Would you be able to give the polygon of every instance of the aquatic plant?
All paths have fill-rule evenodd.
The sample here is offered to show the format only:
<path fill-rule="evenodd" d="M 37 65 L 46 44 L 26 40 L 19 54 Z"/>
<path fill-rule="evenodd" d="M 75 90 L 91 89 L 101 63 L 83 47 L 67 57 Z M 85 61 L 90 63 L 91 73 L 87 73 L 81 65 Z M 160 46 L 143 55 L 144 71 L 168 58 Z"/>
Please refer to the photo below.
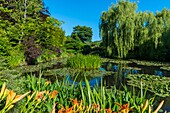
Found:
<path fill-rule="evenodd" d="M 170 66 L 169 65 L 167 66 L 160 67 L 160 69 L 170 71 Z"/>
<path fill-rule="evenodd" d="M 134 59 L 130 61 L 133 62 L 139 65 L 152 66 L 165 66 L 170 64 L 166 63 L 155 61 L 146 61 L 134 60 Z"/>
<path fill-rule="evenodd" d="M 170 96 L 170 78 L 166 77 L 162 77 L 154 75 L 142 74 L 129 74 L 128 76 L 127 74 L 128 84 L 129 85 L 134 86 L 140 88 L 141 88 L 141 85 L 138 84 L 142 84 L 142 86 L 145 90 L 146 87 L 148 90 L 148 91 L 152 92 L 157 95 L 163 97 Z"/>
<path fill-rule="evenodd" d="M 125 64 L 132 63 L 132 61 L 130 60 L 116 59 L 102 58 L 102 60 L 101 58 L 102 62 L 115 63 L 120 63 Z"/>
<path fill-rule="evenodd" d="M 101 65 L 101 60 L 99 56 L 90 55 L 86 55 L 78 54 L 74 56 L 72 56 L 69 58 L 68 58 L 67 62 L 67 66 L 72 68 L 81 69 L 89 70 L 94 69 L 99 69 Z"/>

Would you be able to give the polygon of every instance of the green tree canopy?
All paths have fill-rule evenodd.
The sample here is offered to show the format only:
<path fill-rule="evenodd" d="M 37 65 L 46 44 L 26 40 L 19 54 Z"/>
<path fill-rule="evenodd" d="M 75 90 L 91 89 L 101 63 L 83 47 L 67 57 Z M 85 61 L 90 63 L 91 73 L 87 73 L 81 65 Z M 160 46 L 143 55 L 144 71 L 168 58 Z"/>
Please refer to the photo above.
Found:
<path fill-rule="evenodd" d="M 8 38 L 8 40 L 14 45 L 12 46 L 20 44 L 24 39 L 24 38 L 28 36 L 29 37 L 33 35 L 33 36 L 37 38 L 34 40 L 40 44 L 42 44 L 42 46 L 46 46 L 46 47 L 51 44 L 53 46 L 58 46 L 62 45 L 65 37 L 65 32 L 60 28 L 61 22 L 58 21 L 58 20 L 51 17 L 50 16 L 48 11 L 47 8 L 44 7 L 44 4 L 42 0 L 2 0 L 4 1 L 0 1 L 0 20 L 3 21 L 0 26 L 4 26 L 4 22 L 7 22 L 5 23 L 6 25 L 8 21 L 8 25 L 6 26 L 5 27 L 5 32 L 4 32 Z"/>
<path fill-rule="evenodd" d="M 76 26 L 73 28 L 73 31 L 71 35 L 72 38 L 77 40 L 81 40 L 83 42 L 91 42 L 93 33 L 92 30 L 92 28 L 85 26 L 78 26 L 80 25 Z"/>
<path fill-rule="evenodd" d="M 161 59 L 158 57 L 165 57 L 169 50 L 166 48 L 169 48 L 167 43 L 170 39 L 167 34 L 170 28 L 170 18 L 169 20 L 170 11 L 166 9 L 164 9 L 160 12 L 158 12 L 155 14 L 151 12 L 137 12 L 137 6 L 135 2 L 134 3 L 130 2 L 127 0 L 120 0 L 116 5 L 114 4 L 106 11 L 103 12 L 100 19 L 100 34 L 106 51 L 106 55 L 112 57 L 125 58 L 134 52 L 136 57 L 136 58 L 159 59 L 157 60 Z"/>

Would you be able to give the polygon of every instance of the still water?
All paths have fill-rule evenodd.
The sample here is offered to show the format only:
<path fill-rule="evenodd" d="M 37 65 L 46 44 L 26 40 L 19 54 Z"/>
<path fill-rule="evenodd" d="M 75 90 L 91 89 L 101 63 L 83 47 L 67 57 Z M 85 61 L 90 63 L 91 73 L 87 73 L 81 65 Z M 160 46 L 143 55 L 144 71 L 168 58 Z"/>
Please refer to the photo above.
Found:
<path fill-rule="evenodd" d="M 126 78 L 125 78 L 127 74 L 146 74 L 160 76 L 170 77 L 170 71 L 168 71 L 160 69 L 160 66 L 151 66 L 139 65 L 135 63 L 123 64 L 108 63 L 104 63 L 106 64 L 103 64 L 103 68 L 105 68 L 107 72 L 108 71 L 112 71 L 116 73 L 106 76 L 104 76 L 103 79 L 106 80 L 105 85 L 107 86 L 111 86 L 116 84 L 118 86 L 122 86 L 119 84 L 122 84 L 127 85 Z M 166 100 L 165 101 L 164 106 L 163 105 L 162 109 L 167 111 L 170 112 L 170 97 L 167 97 L 162 99 Z M 130 67 L 132 68 L 127 68 Z"/>
<path fill-rule="evenodd" d="M 108 63 L 104 63 L 100 69 L 101 71 L 106 72 L 112 72 L 110 73 L 104 74 L 104 76 L 102 76 L 91 78 L 89 80 L 91 88 L 92 86 L 93 88 L 96 84 L 100 85 L 101 84 L 101 78 L 103 82 L 102 83 L 104 86 L 108 87 L 116 85 L 117 87 L 117 88 L 121 89 L 122 87 L 122 85 L 120 84 L 127 85 L 127 81 L 126 78 L 127 74 L 146 74 L 159 76 L 163 76 L 170 77 L 170 71 L 163 70 L 158 66 L 149 66 L 139 65 L 135 63 L 123 64 Z M 165 101 L 164 106 L 163 105 L 162 109 L 167 111 L 170 112 L 170 97 L 167 97 L 162 99 L 166 100 Z M 77 84 L 78 84 L 78 82 L 74 82 L 70 76 L 67 76 L 66 79 L 72 83 Z M 85 86 L 85 82 L 84 82 L 81 84 Z"/>

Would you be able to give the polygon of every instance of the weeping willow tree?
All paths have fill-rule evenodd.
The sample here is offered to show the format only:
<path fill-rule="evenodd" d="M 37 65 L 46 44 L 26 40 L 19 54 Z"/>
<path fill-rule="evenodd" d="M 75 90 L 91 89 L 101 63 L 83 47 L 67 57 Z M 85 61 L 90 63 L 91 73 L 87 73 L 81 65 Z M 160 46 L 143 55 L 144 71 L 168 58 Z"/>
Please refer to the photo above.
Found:
<path fill-rule="evenodd" d="M 155 14 L 151 12 L 137 12 L 137 7 L 136 3 L 132 3 L 128 1 L 124 0 L 120 0 L 116 5 L 113 4 L 108 10 L 108 11 L 103 12 L 100 19 L 100 34 L 102 38 L 103 44 L 106 50 L 106 55 L 111 57 L 126 58 L 129 53 L 135 50 L 139 54 L 135 56 L 139 57 L 138 56 L 142 57 L 144 56 L 153 58 L 157 55 L 158 49 L 160 52 L 162 48 L 170 48 L 168 47 L 163 45 L 168 45 L 167 42 L 169 42 L 170 38 L 168 38 L 166 34 L 170 31 L 170 11 L 166 9 L 164 9 L 160 12 L 158 12 Z M 166 52 L 168 51 L 167 49 Z"/>
<path fill-rule="evenodd" d="M 109 9 L 107 12 L 103 12 L 100 20 L 100 31 L 102 38 L 104 46 L 106 47 L 108 57 L 109 56 L 113 56 L 115 55 L 119 57 L 120 58 L 125 58 L 128 53 L 128 51 L 133 49 L 135 45 L 134 44 L 135 37 L 134 36 L 135 23 L 134 23 L 136 16 L 136 12 L 135 12 L 137 7 L 135 3 L 134 4 L 129 2 L 123 1 L 122 1 L 115 5 L 113 4 Z"/>

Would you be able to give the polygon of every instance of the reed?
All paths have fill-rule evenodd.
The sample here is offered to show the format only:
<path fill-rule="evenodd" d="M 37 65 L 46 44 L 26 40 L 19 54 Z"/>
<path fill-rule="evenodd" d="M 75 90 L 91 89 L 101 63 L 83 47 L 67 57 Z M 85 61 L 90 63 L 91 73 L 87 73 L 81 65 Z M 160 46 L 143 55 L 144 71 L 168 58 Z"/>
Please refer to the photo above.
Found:
<path fill-rule="evenodd" d="M 72 56 L 69 58 L 68 58 L 67 62 L 67 66 L 71 68 L 82 69 L 88 70 L 99 69 L 101 65 L 101 60 L 99 56 L 90 55 L 86 55 L 78 54 L 74 56 Z"/>

